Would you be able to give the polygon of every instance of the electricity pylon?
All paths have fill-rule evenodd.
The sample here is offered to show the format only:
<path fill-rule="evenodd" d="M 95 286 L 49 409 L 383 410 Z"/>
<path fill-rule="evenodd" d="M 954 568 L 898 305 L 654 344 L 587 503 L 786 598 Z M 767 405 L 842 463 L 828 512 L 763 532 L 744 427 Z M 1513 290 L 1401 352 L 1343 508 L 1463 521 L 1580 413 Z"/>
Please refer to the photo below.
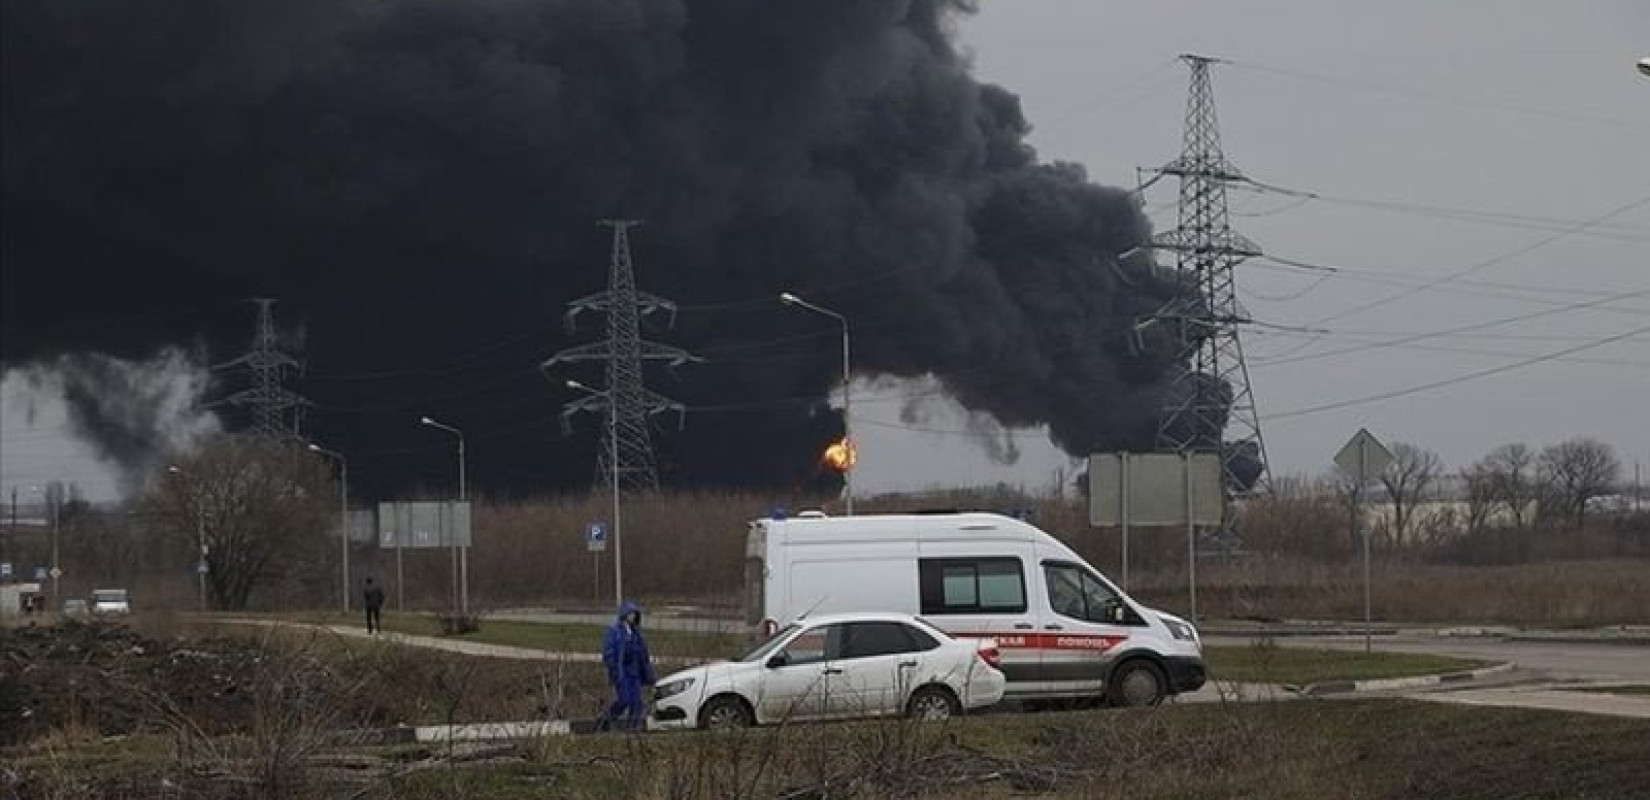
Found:
<path fill-rule="evenodd" d="M 541 364 L 544 369 L 559 363 L 604 362 L 606 370 L 606 387 L 565 404 L 562 416 L 565 428 L 571 415 L 580 412 L 599 412 L 604 415 L 609 439 L 608 446 L 598 448 L 598 483 L 625 490 L 654 490 L 659 484 L 648 425 L 649 416 L 667 411 L 685 412 L 684 406 L 645 388 L 643 369 L 647 361 L 659 361 L 675 366 L 699 359 L 687 351 L 641 339 L 640 318 L 659 311 L 669 312 L 674 323 L 675 303 L 637 290 L 629 245 L 628 229 L 640 224 L 639 220 L 602 220 L 600 224 L 613 229 L 608 290 L 570 302 L 566 317 L 570 329 L 582 311 L 606 312 L 607 340 L 563 350 Z"/>
<path fill-rule="evenodd" d="M 1187 107 L 1182 154 L 1159 172 L 1180 177 L 1178 227 L 1153 236 L 1154 247 L 1177 252 L 1177 270 L 1183 282 L 1197 292 L 1193 299 L 1174 303 L 1155 317 L 1180 323 L 1181 371 L 1174 379 L 1159 422 L 1158 446 L 1181 452 L 1220 452 L 1227 486 L 1237 495 L 1269 492 L 1266 454 L 1239 333 L 1240 327 L 1251 321 L 1236 297 L 1234 267 L 1244 259 L 1262 254 L 1258 245 L 1230 228 L 1226 183 L 1245 179 L 1222 152 L 1208 67 L 1217 60 L 1197 55 L 1180 56 L 1191 68 L 1190 94 Z"/>

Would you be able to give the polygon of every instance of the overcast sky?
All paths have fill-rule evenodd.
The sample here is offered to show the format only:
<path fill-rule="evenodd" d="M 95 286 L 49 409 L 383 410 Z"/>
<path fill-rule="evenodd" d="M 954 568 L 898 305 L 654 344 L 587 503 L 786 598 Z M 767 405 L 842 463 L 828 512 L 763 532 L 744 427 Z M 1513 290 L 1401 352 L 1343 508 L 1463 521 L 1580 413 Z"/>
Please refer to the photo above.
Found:
<path fill-rule="evenodd" d="M 1357 428 L 1431 448 L 1455 468 L 1510 440 L 1541 445 L 1584 434 L 1612 443 L 1626 463 L 1650 462 L 1650 332 L 1650 125 L 1650 81 L 1632 68 L 1650 49 L 1650 4 L 1640 0 L 1398 2 L 1097 2 L 1093 0 L 987 0 L 958 30 L 982 77 L 1019 94 L 1043 157 L 1082 163 L 1099 182 L 1133 186 L 1137 168 L 1162 165 L 1179 151 L 1188 71 L 1174 57 L 1188 51 L 1231 60 L 1213 73 L 1222 137 L 1229 159 L 1258 182 L 1335 198 L 1330 201 L 1232 190 L 1233 224 L 1272 257 L 1343 268 L 1328 277 L 1258 259 L 1239 267 L 1240 298 L 1259 325 L 1243 335 L 1274 473 L 1317 473 Z M 900 431 L 901 391 L 863 385 L 855 398 L 862 491 L 1000 481 L 1045 486 L 1066 460 L 1035 430 L 1014 436 L 1023 456 L 1013 468 L 994 465 L 945 408 L 927 408 L 917 431 Z M 14 379 L 0 393 L 3 488 L 59 478 L 80 482 L 93 497 L 114 492 L 83 446 L 60 441 L 61 409 L 27 403 Z M 1174 225 L 1174 187 L 1166 181 L 1150 190 L 1147 210 L 1161 230 Z"/>
<path fill-rule="evenodd" d="M 1351 200 L 1398 204 L 1407 210 L 1232 191 L 1233 225 L 1278 258 L 1347 268 L 1327 279 L 1260 259 L 1238 268 L 1240 298 L 1254 319 L 1268 325 L 1327 330 L 1321 335 L 1257 326 L 1242 333 L 1273 471 L 1317 473 L 1356 429 L 1434 449 L 1454 468 L 1504 442 L 1544 444 L 1583 434 L 1611 442 L 1627 464 L 1650 460 L 1650 332 L 1519 368 L 1517 363 L 1650 326 L 1650 82 L 1632 67 L 1650 49 L 1650 4 L 1639 0 L 1476 2 L 1094 2 L 1090 0 L 996 0 L 960 28 L 981 77 L 1019 93 L 1043 157 L 1079 162 L 1100 182 L 1134 186 L 1137 168 L 1167 163 L 1179 151 L 1188 72 L 1174 57 L 1187 51 L 1231 60 L 1212 74 L 1223 142 L 1228 157 L 1248 176 L 1268 184 Z M 1064 458 L 1033 436 L 1020 437 L 1026 453 L 1015 470 L 991 469 L 958 435 L 902 434 L 863 424 L 862 483 L 871 486 L 1007 479 L 1041 486 Z M 1161 230 L 1175 224 L 1174 187 L 1166 181 L 1149 191 L 1148 211 Z M 1294 413 L 1502 369 L 1508 370 L 1409 394 L 1312 413 Z M 897 402 L 887 397 L 862 414 L 897 421 Z M 1470 326 L 1468 330 L 1381 347 L 1371 345 Z M 1462 221 L 1492 216 L 1500 225 Z M 1423 206 L 1471 213 L 1434 213 Z"/>

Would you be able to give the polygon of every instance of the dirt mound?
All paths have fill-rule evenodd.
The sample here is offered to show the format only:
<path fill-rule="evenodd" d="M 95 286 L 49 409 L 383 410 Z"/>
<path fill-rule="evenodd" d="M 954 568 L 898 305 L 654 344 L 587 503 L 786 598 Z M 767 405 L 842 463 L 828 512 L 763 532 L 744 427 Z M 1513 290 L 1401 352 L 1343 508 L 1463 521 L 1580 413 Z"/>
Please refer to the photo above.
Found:
<path fill-rule="evenodd" d="M 104 624 L 67 624 L 56 626 L 0 630 L 0 745 L 19 743 L 61 728 L 93 729 L 105 736 L 191 724 L 208 734 L 244 731 L 260 701 L 260 688 L 305 698 L 325 696 L 336 679 L 324 665 L 313 660 L 299 661 L 244 640 L 224 639 L 158 641 L 123 626 Z M 279 702 L 281 698 L 262 697 L 262 702 Z"/>

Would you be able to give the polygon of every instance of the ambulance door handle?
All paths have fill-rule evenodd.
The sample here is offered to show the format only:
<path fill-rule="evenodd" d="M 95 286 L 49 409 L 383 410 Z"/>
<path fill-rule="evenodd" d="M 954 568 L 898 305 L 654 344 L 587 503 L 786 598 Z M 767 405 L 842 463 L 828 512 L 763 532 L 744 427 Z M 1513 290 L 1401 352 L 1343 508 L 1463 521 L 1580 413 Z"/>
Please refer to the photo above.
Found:
<path fill-rule="evenodd" d="M 1063 630 L 1063 626 L 1056 624 L 1048 624 L 1043 627 L 1047 630 Z"/>
<path fill-rule="evenodd" d="M 1018 630 L 1028 630 L 1033 629 L 1034 626 L 1030 623 L 1016 623 L 1013 627 Z"/>
<path fill-rule="evenodd" d="M 823 673 L 825 675 L 839 675 L 843 673 L 842 669 L 838 668 L 826 668 Z"/>

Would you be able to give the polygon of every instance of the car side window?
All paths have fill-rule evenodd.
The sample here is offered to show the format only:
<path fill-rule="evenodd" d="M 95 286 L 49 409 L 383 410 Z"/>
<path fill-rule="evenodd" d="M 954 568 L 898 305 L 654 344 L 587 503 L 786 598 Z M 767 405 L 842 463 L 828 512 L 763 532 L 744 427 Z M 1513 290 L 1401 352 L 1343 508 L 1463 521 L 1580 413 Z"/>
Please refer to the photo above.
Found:
<path fill-rule="evenodd" d="M 912 645 L 911 650 L 918 652 L 924 652 L 938 648 L 940 644 L 936 639 L 926 632 L 918 628 L 909 625 L 901 624 Z"/>
<path fill-rule="evenodd" d="M 787 644 L 782 652 L 786 666 L 793 666 L 825 662 L 828 639 L 828 627 L 821 627 L 805 631 L 794 638 Z"/>
<path fill-rule="evenodd" d="M 919 649 L 911 633 L 917 633 L 907 626 L 896 622 L 866 622 L 847 624 L 842 658 L 865 658 L 911 652 Z"/>

